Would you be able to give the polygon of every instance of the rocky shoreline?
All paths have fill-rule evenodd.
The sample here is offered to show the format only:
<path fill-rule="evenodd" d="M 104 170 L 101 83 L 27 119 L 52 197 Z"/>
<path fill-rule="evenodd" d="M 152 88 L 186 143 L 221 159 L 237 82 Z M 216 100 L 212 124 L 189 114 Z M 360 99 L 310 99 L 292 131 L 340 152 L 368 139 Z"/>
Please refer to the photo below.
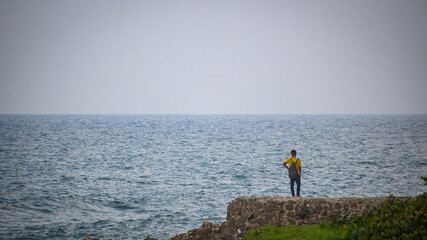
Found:
<path fill-rule="evenodd" d="M 293 225 L 308 225 L 330 220 L 334 216 L 344 211 L 353 211 L 354 214 L 359 215 L 365 214 L 380 206 L 387 198 L 385 197 L 359 197 L 337 198 L 317 198 L 285 197 L 258 197 L 252 196 L 250 197 L 238 197 L 231 202 L 228 207 L 226 221 L 220 225 L 209 222 L 203 223 L 200 228 L 190 230 L 186 233 L 180 234 L 170 239 L 173 240 L 234 240 L 243 238 L 246 233 L 261 226 L 266 225 L 282 226 Z M 157 240 L 153 238 L 147 238 L 144 240 Z M 97 240 L 89 238 L 85 240 Z M 407 197 L 403 197 L 400 199 L 407 199 Z"/>
<path fill-rule="evenodd" d="M 352 210 L 354 214 L 359 215 L 365 214 L 380 206 L 387 198 L 385 197 L 363 197 L 341 198 L 322 198 L 278 197 L 241 197 L 237 198 L 230 203 L 227 209 L 227 216 L 226 221 L 220 225 L 207 222 L 203 223 L 200 228 L 191 230 L 186 233 L 175 236 L 171 240 L 194 240 L 198 239 L 231 240 L 243 238 L 246 233 L 261 226 L 266 225 L 284 226 L 291 225 L 307 225 L 319 223 L 323 221 L 327 221 L 340 212 Z"/>

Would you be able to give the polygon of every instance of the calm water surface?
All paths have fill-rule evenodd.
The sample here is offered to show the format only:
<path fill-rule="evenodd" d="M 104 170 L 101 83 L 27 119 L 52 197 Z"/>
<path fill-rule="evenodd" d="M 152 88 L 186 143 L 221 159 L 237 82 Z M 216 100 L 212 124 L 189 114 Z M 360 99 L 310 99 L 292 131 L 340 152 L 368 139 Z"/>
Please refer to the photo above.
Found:
<path fill-rule="evenodd" d="M 206 221 L 221 223 L 225 220 L 227 204 L 240 195 L 261 195 L 290 196 L 289 181 L 282 163 L 288 156 L 291 149 L 296 149 L 303 165 L 302 192 L 303 197 L 382 196 L 411 196 L 419 194 L 426 190 L 419 176 L 427 175 L 427 115 L 205 115 L 0 115 L 0 239 L 82 239 L 86 237 L 132 239 L 143 239 L 148 236 L 166 239 L 200 225 Z"/>

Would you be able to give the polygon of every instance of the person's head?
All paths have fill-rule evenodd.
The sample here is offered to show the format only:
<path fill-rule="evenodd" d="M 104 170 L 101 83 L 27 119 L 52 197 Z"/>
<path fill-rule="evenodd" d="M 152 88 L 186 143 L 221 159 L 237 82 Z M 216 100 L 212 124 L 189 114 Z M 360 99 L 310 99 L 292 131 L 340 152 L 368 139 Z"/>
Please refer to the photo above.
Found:
<path fill-rule="evenodd" d="M 292 157 L 296 157 L 297 153 L 296 150 L 291 150 L 291 153 Z"/>

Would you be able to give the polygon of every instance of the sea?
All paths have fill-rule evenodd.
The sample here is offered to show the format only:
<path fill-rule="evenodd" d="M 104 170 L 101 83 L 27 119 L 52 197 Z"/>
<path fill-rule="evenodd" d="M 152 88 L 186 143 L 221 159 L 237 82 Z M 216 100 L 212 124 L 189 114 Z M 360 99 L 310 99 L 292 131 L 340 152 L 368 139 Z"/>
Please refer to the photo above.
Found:
<path fill-rule="evenodd" d="M 290 196 L 289 178 L 282 164 L 290 155 L 290 150 L 295 149 L 302 163 L 302 178 L 301 195 L 306 198 L 313 197 L 412 196 L 426 192 L 426 187 L 420 177 L 427 175 L 427 115 L 0 115 L 0 239 L 83 239 L 88 237 L 106 239 L 143 239 L 149 236 L 160 239 L 167 239 L 196 227 L 207 221 L 219 224 L 226 220 L 227 205 L 238 196 Z"/>

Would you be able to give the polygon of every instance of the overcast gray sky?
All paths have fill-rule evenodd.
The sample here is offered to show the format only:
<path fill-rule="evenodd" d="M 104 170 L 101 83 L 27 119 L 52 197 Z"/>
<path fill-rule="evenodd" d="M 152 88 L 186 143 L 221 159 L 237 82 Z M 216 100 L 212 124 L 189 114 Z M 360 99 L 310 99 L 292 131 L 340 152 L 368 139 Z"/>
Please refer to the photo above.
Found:
<path fill-rule="evenodd" d="M 258 114 L 401 113 L 427 113 L 427 1 L 227 1 L 46 1 L 0 1 L 0 113 L 146 114 Z"/>

